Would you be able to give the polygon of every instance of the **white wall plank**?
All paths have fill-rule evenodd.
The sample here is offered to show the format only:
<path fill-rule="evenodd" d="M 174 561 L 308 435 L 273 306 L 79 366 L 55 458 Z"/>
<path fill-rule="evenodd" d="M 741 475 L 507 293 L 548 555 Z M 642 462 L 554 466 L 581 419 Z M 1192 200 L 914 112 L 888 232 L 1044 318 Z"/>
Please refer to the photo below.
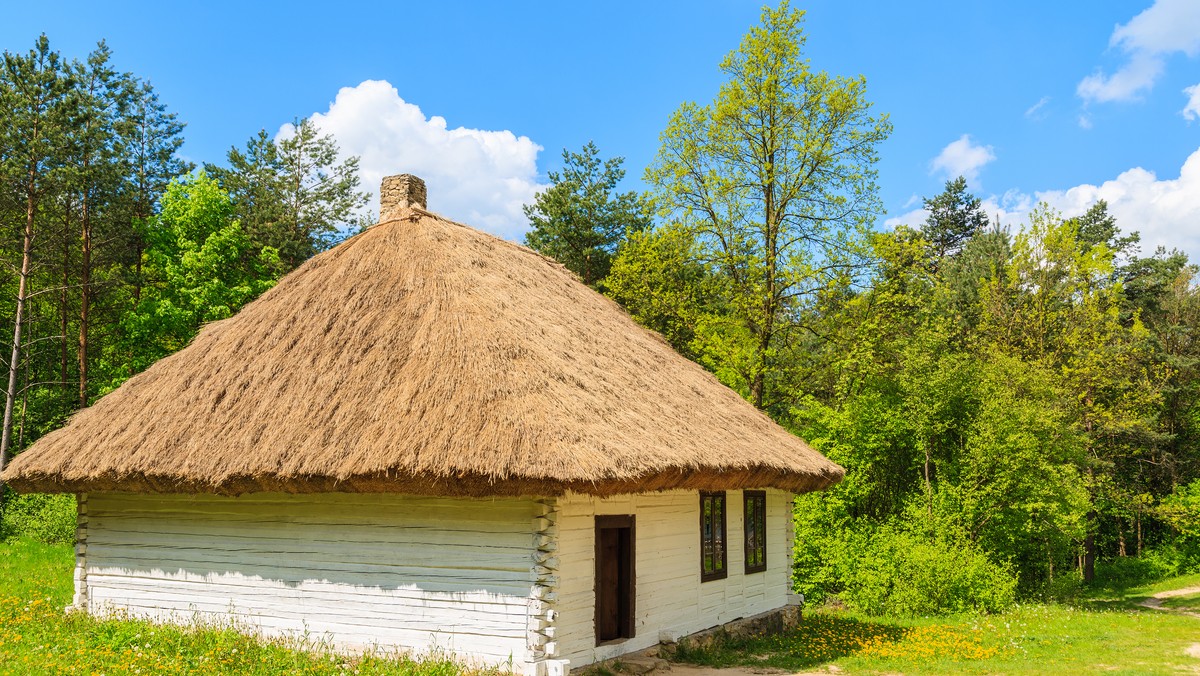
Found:
<path fill-rule="evenodd" d="M 476 500 L 353 494 L 210 496 L 107 494 L 89 494 L 87 573 L 90 609 L 96 613 L 118 608 L 135 615 L 178 621 L 235 622 L 270 635 L 303 636 L 341 646 L 451 650 L 462 656 L 491 663 L 524 661 L 532 558 L 532 519 L 539 509 L 533 501 L 516 499 Z"/>

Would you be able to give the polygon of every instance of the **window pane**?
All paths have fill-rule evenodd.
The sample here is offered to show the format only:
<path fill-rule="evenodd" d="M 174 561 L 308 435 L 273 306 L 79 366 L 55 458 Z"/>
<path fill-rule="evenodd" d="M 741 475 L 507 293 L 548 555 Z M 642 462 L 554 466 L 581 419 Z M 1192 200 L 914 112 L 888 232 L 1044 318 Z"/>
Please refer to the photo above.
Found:
<path fill-rule="evenodd" d="M 759 520 L 758 530 L 759 534 L 759 547 L 758 561 L 759 565 L 765 564 L 766 530 L 766 515 L 765 496 L 759 497 L 759 508 L 757 513 Z"/>
<path fill-rule="evenodd" d="M 746 535 L 748 550 L 748 558 L 750 565 L 757 565 L 758 534 L 757 531 L 757 515 L 756 511 L 757 501 L 755 497 L 751 497 L 746 503 L 746 527 L 747 531 Z"/>
<path fill-rule="evenodd" d="M 724 498 L 720 495 L 716 495 L 713 501 L 714 557 L 714 566 L 716 570 L 722 570 L 724 566 L 725 539 L 724 528 Z"/>
<path fill-rule="evenodd" d="M 759 504 L 756 513 L 758 520 L 757 531 L 759 534 L 757 559 L 758 565 L 765 564 L 766 523 L 766 517 L 765 496 L 759 496 L 756 500 Z"/>
<path fill-rule="evenodd" d="M 745 531 L 745 553 L 747 572 L 759 572 L 765 569 L 766 560 L 765 551 L 767 535 L 766 530 L 766 512 L 765 495 L 760 491 L 745 491 L 744 496 L 745 513 L 744 517 Z"/>
<path fill-rule="evenodd" d="M 727 509 L 725 492 L 707 492 L 703 491 L 699 493 L 700 507 L 700 529 L 701 571 L 704 581 L 723 579 L 727 576 L 727 533 L 726 529 Z"/>
<path fill-rule="evenodd" d="M 713 546 L 712 498 L 708 496 L 702 496 L 701 502 L 702 508 L 702 571 L 708 574 L 714 570 L 713 557 L 714 553 Z"/>

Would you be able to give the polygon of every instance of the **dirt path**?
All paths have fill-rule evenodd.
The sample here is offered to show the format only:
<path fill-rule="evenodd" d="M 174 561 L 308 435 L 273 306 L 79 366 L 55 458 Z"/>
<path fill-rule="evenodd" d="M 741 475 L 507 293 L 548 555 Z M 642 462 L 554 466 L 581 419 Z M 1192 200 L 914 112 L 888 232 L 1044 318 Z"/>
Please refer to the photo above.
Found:
<path fill-rule="evenodd" d="M 1164 599 L 1200 594 L 1200 586 L 1193 586 L 1184 588 L 1156 593 L 1143 601 L 1139 601 L 1137 605 L 1150 609 L 1167 612 L 1172 612 L 1200 619 L 1200 613 L 1163 607 Z M 1200 643 L 1194 643 L 1186 648 L 1185 652 L 1188 656 L 1200 659 Z"/>
<path fill-rule="evenodd" d="M 1200 618 L 1200 613 L 1179 610 L 1163 607 L 1163 603 L 1165 599 L 1200 594 L 1200 586 L 1193 586 L 1180 589 L 1173 590 L 1155 593 L 1150 597 L 1142 601 L 1137 602 L 1137 605 L 1147 608 L 1167 612 L 1173 612 L 1193 617 Z"/>

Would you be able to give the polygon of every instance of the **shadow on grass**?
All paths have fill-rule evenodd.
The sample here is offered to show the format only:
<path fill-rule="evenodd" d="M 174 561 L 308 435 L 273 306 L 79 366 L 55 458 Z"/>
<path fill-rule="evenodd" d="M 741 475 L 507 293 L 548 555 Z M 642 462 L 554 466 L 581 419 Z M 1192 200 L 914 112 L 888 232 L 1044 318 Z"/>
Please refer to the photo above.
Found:
<path fill-rule="evenodd" d="M 757 666 L 796 670 L 809 668 L 858 654 L 868 646 L 897 643 L 903 639 L 912 629 L 895 625 L 861 620 L 843 616 L 816 613 L 805 615 L 797 627 L 781 634 L 736 638 L 729 636 L 718 636 L 710 645 L 700 648 L 681 645 L 671 659 L 675 661 L 715 667 L 740 666 Z"/>

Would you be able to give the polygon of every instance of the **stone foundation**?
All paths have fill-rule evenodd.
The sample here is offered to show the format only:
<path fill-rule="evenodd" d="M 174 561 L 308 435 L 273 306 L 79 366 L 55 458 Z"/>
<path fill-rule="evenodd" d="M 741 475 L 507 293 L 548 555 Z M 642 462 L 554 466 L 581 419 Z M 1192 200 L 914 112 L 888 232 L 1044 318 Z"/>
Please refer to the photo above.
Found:
<path fill-rule="evenodd" d="M 677 648 L 682 645 L 692 648 L 705 648 L 717 641 L 732 638 L 736 639 L 781 633 L 795 628 L 801 620 L 802 606 L 797 603 L 734 621 L 673 640 L 664 633 L 658 646 L 589 665 L 571 673 L 594 673 L 606 671 L 640 676 L 654 672 L 669 670 L 669 662 Z"/>
<path fill-rule="evenodd" d="M 663 644 L 660 649 L 663 656 L 669 658 L 675 646 L 682 644 L 694 648 L 704 648 L 719 640 L 726 638 L 740 639 L 749 637 L 782 633 L 797 627 L 801 618 L 801 605 L 790 605 L 749 617 L 743 618 L 681 638 L 676 644 Z"/>

